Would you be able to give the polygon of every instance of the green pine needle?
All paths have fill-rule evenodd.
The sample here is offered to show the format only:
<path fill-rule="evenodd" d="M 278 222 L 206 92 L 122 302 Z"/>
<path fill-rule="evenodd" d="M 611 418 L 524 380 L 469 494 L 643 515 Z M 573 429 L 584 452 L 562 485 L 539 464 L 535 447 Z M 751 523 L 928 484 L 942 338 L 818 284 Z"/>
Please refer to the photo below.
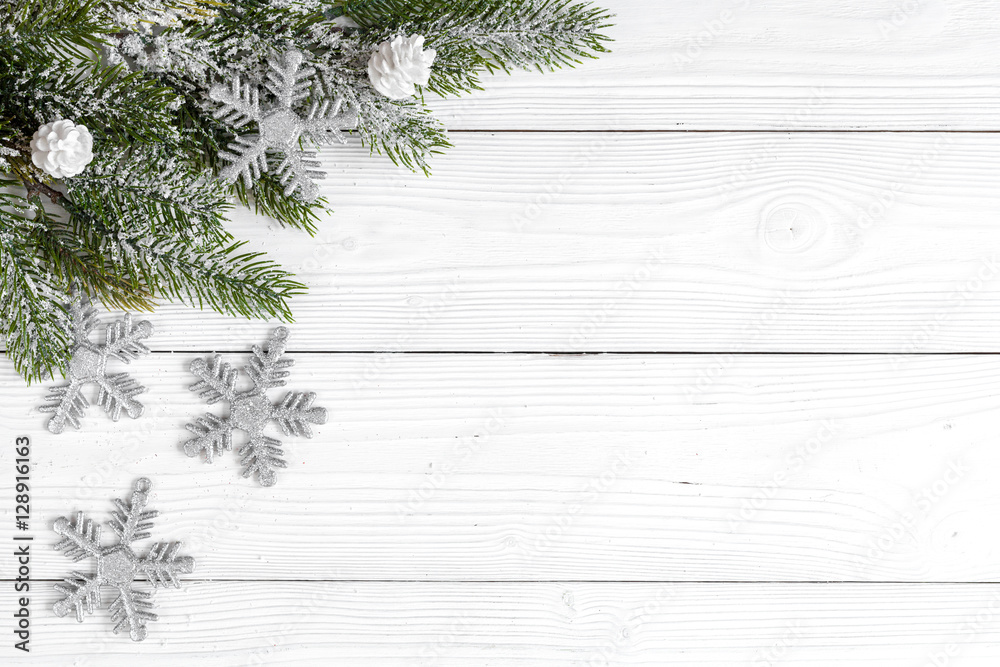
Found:
<path fill-rule="evenodd" d="M 216 116 L 209 89 L 236 76 L 260 92 L 260 104 L 269 105 L 275 96 L 264 87 L 271 59 L 295 48 L 306 56 L 306 97 L 294 111 L 306 115 L 313 106 L 341 101 L 360 115 L 355 135 L 372 151 L 412 170 L 430 173 L 430 158 L 451 146 L 445 129 L 424 103 L 423 94 L 456 95 L 480 89 L 482 75 L 519 69 L 551 70 L 574 65 L 607 51 L 610 14 L 589 4 L 567 0 L 193 0 L 0 0 L 0 332 L 13 365 L 28 382 L 65 372 L 70 344 L 65 304 L 72 284 L 110 308 L 148 311 L 167 300 L 241 317 L 292 320 L 291 300 L 307 288 L 263 253 L 251 251 L 225 228 L 234 200 L 295 230 L 315 235 L 327 200 L 306 201 L 288 194 L 273 172 L 282 155 L 267 155 L 265 173 L 251 186 L 219 182 L 220 155 L 238 135 L 254 134 L 261 128 Z M 428 86 L 412 99 L 390 100 L 375 90 L 368 78 L 367 62 L 382 41 L 420 33 L 437 53 Z M 31 140 L 40 126 L 62 118 L 86 126 L 94 137 L 94 161 L 73 177 L 54 179 L 33 164 Z"/>

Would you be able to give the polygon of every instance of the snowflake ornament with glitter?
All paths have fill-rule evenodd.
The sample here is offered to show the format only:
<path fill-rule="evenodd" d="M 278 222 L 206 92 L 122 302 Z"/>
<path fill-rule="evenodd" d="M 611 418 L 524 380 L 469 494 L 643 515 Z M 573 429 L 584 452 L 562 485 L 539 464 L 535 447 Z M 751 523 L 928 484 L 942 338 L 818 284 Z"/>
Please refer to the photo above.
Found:
<path fill-rule="evenodd" d="M 145 391 L 144 387 L 126 373 L 107 373 L 108 359 L 116 359 L 127 364 L 132 360 L 151 352 L 142 341 L 152 335 L 153 327 L 147 320 L 133 324 L 130 313 L 106 327 L 104 344 L 95 344 L 90 339 L 90 334 L 98 323 L 97 312 L 86 295 L 78 292 L 69 306 L 73 345 L 68 370 L 69 383 L 51 388 L 44 405 L 40 406 L 39 411 L 53 414 L 47 425 L 49 431 L 57 434 L 63 432 L 67 424 L 76 429 L 80 429 L 80 421 L 89 403 L 82 391 L 88 384 L 96 384 L 99 388 L 98 402 L 115 422 L 123 411 L 133 419 L 140 417 L 145 407 L 135 399 L 136 395 Z"/>
<path fill-rule="evenodd" d="M 264 88 L 275 96 L 275 102 L 265 107 L 261 106 L 259 90 L 234 78 L 231 87 L 216 85 L 209 90 L 209 97 L 222 105 L 213 115 L 238 129 L 252 122 L 257 124 L 257 132 L 236 137 L 227 149 L 219 152 L 220 157 L 229 163 L 219 174 L 223 181 L 232 182 L 241 177 L 249 189 L 264 171 L 274 173 L 284 187 L 286 197 L 296 193 L 305 201 L 314 201 L 320 191 L 312 179 L 324 176 L 313 147 L 302 148 L 301 140 L 320 146 L 334 141 L 347 142 L 341 131 L 356 128 L 359 119 L 355 112 L 343 109 L 343 98 L 337 97 L 332 105 L 327 101 L 312 103 L 307 113 L 301 114 L 295 110 L 296 104 L 309 97 L 310 79 L 316 72 L 313 67 L 303 66 L 304 56 L 301 51 L 291 50 L 282 57 L 268 59 L 269 68 Z M 269 153 L 281 154 L 282 159 L 272 170 L 268 163 Z"/>
<path fill-rule="evenodd" d="M 132 640 L 141 641 L 147 637 L 147 624 L 159 618 L 152 611 L 151 592 L 135 588 L 136 579 L 145 579 L 154 589 L 171 585 L 179 589 L 178 575 L 192 573 L 195 561 L 190 557 L 177 556 L 181 543 L 155 543 L 145 556 L 136 555 L 132 543 L 149 537 L 153 519 L 159 512 L 146 509 L 151 485 L 149 479 L 141 478 L 135 484 L 132 497 L 128 504 L 119 499 L 113 499 L 117 508 L 108 524 L 118 537 L 117 543 L 102 547 L 100 526 L 80 512 L 72 522 L 63 516 L 56 520 L 54 529 L 63 539 L 54 546 L 76 563 L 90 557 L 95 560 L 91 575 L 75 571 L 54 588 L 64 597 L 53 605 L 54 612 L 62 618 L 73 613 L 79 622 L 101 606 L 101 588 L 108 587 L 117 589 L 117 596 L 108 608 L 114 625 L 113 633 L 127 629 Z"/>
<path fill-rule="evenodd" d="M 277 423 L 285 434 L 312 438 L 312 430 L 309 424 L 324 424 L 328 418 L 326 408 L 311 407 L 317 395 L 312 392 L 288 392 L 280 402 L 272 404 L 265 393 L 268 389 L 284 386 L 293 360 L 282 358 L 287 345 L 288 329 L 280 326 L 271 333 L 266 350 L 253 345 L 250 363 L 243 368 L 253 385 L 245 391 L 237 391 L 238 370 L 233 368 L 218 355 L 208 361 L 200 358 L 191 362 L 191 372 L 201 379 L 189 388 L 210 404 L 225 400 L 229 405 L 229 416 L 224 418 L 208 413 L 185 426 L 197 436 L 183 444 L 185 453 L 192 458 L 204 452 L 208 463 L 212 463 L 216 455 L 232 449 L 233 431 L 238 429 L 247 432 L 249 442 L 238 450 L 244 478 L 255 474 L 261 486 L 273 486 L 276 481 L 276 469 L 286 467 L 281 442 L 264 434 L 265 427 L 272 421 Z"/>

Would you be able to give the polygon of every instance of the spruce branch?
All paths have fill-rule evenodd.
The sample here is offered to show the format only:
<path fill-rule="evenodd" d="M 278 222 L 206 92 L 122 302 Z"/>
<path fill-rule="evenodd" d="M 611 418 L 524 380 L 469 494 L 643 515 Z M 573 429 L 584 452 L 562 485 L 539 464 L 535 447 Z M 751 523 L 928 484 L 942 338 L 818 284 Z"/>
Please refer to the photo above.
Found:
<path fill-rule="evenodd" d="M 100 0 L 94 3 L 95 12 L 120 30 L 132 28 L 143 24 L 152 25 L 170 25 L 182 20 L 205 21 L 211 20 L 220 7 L 224 7 L 226 3 L 216 0 L 143 0 L 139 4 L 133 0 Z"/>
<path fill-rule="evenodd" d="M 88 127 L 99 145 L 129 147 L 138 144 L 176 143 L 180 137 L 171 105 L 177 100 L 173 91 L 139 72 L 129 72 L 122 66 L 101 66 L 98 62 L 76 68 L 66 68 L 53 71 L 49 65 L 36 64 L 22 71 L 0 69 L 0 116 L 10 118 L 24 129 L 27 137 L 41 124 L 57 118 L 72 118 Z"/>
<path fill-rule="evenodd" d="M 111 31 L 111 25 L 101 20 L 95 13 L 96 2 L 68 2 L 64 0 L 8 0 L 0 5 L 0 25 L 8 29 L 0 32 L 0 47 L 20 59 L 31 60 L 44 53 L 49 59 L 86 60 L 98 54 L 104 42 L 102 35 Z"/>
<path fill-rule="evenodd" d="M 57 215 L 47 210 L 41 201 L 42 195 L 56 205 L 66 201 L 66 195 L 37 180 L 21 166 L 16 170 L 26 191 L 23 199 L 9 192 L 3 194 L 9 208 L 21 211 L 23 251 L 36 257 L 64 285 L 78 285 L 86 294 L 98 297 L 106 307 L 150 311 L 153 307 L 151 296 L 139 285 L 130 283 L 113 272 L 108 272 L 101 257 L 93 254 L 92 250 L 81 243 L 77 234 Z M 0 179 L 0 186 L 15 187 L 17 182 Z M 0 231 L 5 227 L 0 223 Z"/>
<path fill-rule="evenodd" d="M 222 225 L 231 206 L 227 200 L 225 186 L 204 171 L 199 171 L 159 149 L 141 149 L 131 152 L 123 159 L 119 156 L 101 156 L 85 174 L 66 180 L 67 192 L 77 206 L 104 220 L 106 226 L 151 234 L 170 233 L 179 239 L 194 245 L 230 242 L 234 238 Z"/>
<path fill-rule="evenodd" d="M 203 309 L 207 306 L 221 313 L 255 319 L 277 318 L 289 322 L 293 320 L 288 300 L 306 291 L 305 285 L 291 279 L 291 275 L 274 262 L 266 259 L 264 252 L 240 252 L 247 242 L 237 242 L 227 246 L 201 250 L 193 250 L 178 244 L 171 238 L 119 239 L 123 246 L 132 249 L 135 264 L 152 286 L 152 292 Z"/>
<path fill-rule="evenodd" d="M 28 382 L 54 376 L 54 371 L 64 369 L 68 361 L 69 338 L 68 333 L 68 319 L 62 305 L 68 286 L 38 261 L 27 238 L 32 223 L 7 206 L 0 206 L 0 328 L 3 332 L 7 353 L 17 370 Z"/>
<path fill-rule="evenodd" d="M 266 173 L 248 190 L 242 180 L 234 182 L 231 187 L 238 200 L 245 206 L 253 209 L 256 214 L 265 215 L 283 225 L 304 231 L 314 237 L 317 230 L 316 224 L 319 220 L 319 212 L 327 210 L 327 201 L 323 196 L 308 202 L 296 197 L 289 197 L 284 194 L 284 187 L 276 176 Z"/>
<path fill-rule="evenodd" d="M 249 182 L 219 183 L 234 135 L 273 132 L 273 118 L 258 114 L 239 129 L 212 114 L 218 107 L 210 91 L 237 78 L 261 94 L 262 114 L 280 107 L 316 131 L 285 139 L 272 158 L 289 168 L 296 140 L 303 158 L 312 159 L 311 144 L 325 144 L 328 132 L 310 123 L 343 109 L 360 120 L 354 132 L 370 150 L 412 170 L 429 172 L 429 157 L 451 146 L 446 131 L 424 103 L 423 94 L 455 95 L 479 89 L 483 74 L 523 69 L 549 70 L 573 65 L 606 51 L 609 13 L 577 0 L 83 0 L 0 0 L 0 172 L 13 178 L 0 180 L 0 326 L 13 364 L 30 381 L 66 368 L 65 304 L 71 283 L 109 307 L 148 310 L 161 301 L 176 301 L 244 317 L 292 319 L 288 301 L 306 288 L 278 265 L 234 238 L 223 225 L 233 199 L 288 226 L 314 234 L 326 200 L 303 201 L 301 184 L 265 171 Z M 428 84 L 413 98 L 398 100 L 382 95 L 369 80 L 368 62 L 381 42 L 418 33 L 437 54 Z M 33 164 L 32 136 L 41 126 L 60 119 L 86 126 L 93 137 L 93 162 L 72 177 L 53 179 L 58 170 Z M 289 104 L 274 105 L 282 94 L 266 85 L 274 64 L 294 52 L 299 63 Z"/>
<path fill-rule="evenodd" d="M 509 72 L 513 69 L 534 69 L 544 72 L 578 64 L 585 58 L 594 58 L 608 50 L 606 44 L 611 39 L 600 32 L 610 26 L 611 14 L 590 4 L 565 0 L 469 0 L 462 2 L 447 2 L 439 0 L 351 0 L 345 4 L 344 12 L 361 25 L 364 42 L 375 44 L 399 34 L 422 34 L 427 36 L 426 46 L 438 52 L 428 90 L 439 95 L 454 95 L 481 89 L 479 75 L 483 73 Z"/>
<path fill-rule="evenodd" d="M 322 99 L 331 99 L 341 93 L 349 105 L 358 110 L 359 123 L 355 131 L 374 154 L 384 154 L 396 164 L 405 166 L 412 171 L 430 172 L 428 158 L 441 153 L 452 146 L 443 125 L 419 99 L 391 100 L 380 95 L 369 86 L 362 72 L 336 67 L 321 69 L 318 79 L 318 92 Z"/>
<path fill-rule="evenodd" d="M 86 294 L 98 298 L 106 308 L 129 310 L 152 311 L 155 306 L 155 301 L 144 285 L 136 284 L 105 268 L 104 262 L 54 219 L 50 223 L 32 228 L 30 241 L 39 256 L 63 284 L 77 284 Z"/>
<path fill-rule="evenodd" d="M 44 195 L 52 204 L 57 204 L 66 196 L 60 192 L 49 186 L 43 182 L 30 180 L 26 180 L 24 184 L 26 192 L 26 199 L 30 200 Z"/>
<path fill-rule="evenodd" d="M 88 210 L 68 203 L 71 224 L 82 244 L 95 256 L 103 258 L 105 270 L 111 271 L 143 289 L 153 297 L 176 301 L 200 308 L 210 307 L 218 312 L 255 319 L 276 318 L 291 322 L 292 318 L 288 301 L 306 289 L 302 283 L 292 280 L 292 275 L 267 258 L 264 252 L 243 252 L 244 242 L 195 247 L 180 241 L 172 234 L 164 232 L 136 232 L 109 228 Z"/>

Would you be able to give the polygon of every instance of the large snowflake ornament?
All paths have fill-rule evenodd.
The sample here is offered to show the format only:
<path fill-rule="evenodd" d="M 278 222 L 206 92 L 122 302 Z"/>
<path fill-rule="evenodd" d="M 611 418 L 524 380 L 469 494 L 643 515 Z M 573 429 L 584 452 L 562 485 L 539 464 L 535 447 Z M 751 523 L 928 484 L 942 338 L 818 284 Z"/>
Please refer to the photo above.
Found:
<path fill-rule="evenodd" d="M 269 68 L 264 86 L 277 99 L 272 105 L 262 108 L 258 89 L 235 78 L 230 87 L 215 85 L 209 91 L 209 97 L 223 105 L 213 114 L 238 129 L 252 122 L 257 124 L 257 133 L 238 136 L 220 156 L 229 164 L 219 173 L 222 180 L 232 182 L 241 176 L 248 189 L 268 168 L 268 153 L 279 153 L 283 158 L 274 170 L 288 197 L 299 189 L 299 197 L 312 202 L 318 195 L 318 188 L 311 178 L 323 176 L 314 147 L 303 148 L 299 140 L 304 139 L 316 145 L 329 144 L 334 139 L 343 143 L 347 141 L 340 131 L 355 128 L 359 122 L 356 112 L 343 109 L 343 97 L 337 97 L 332 105 L 327 99 L 321 103 L 314 101 L 304 116 L 296 112 L 294 106 L 309 96 L 309 80 L 316 72 L 313 67 L 303 66 L 304 54 L 297 50 L 291 50 L 282 57 L 268 59 Z"/>
<path fill-rule="evenodd" d="M 144 408 L 134 397 L 146 389 L 126 373 L 108 374 L 107 361 L 112 358 L 127 363 L 151 351 L 141 342 L 152 334 L 153 326 L 146 320 L 133 324 L 130 313 L 106 327 L 104 344 L 91 343 L 90 334 L 97 324 L 97 311 L 91 305 L 89 297 L 78 291 L 69 307 L 73 344 L 68 371 L 69 383 L 52 388 L 39 411 L 53 414 L 47 425 L 48 430 L 57 434 L 63 432 L 67 423 L 76 429 L 80 428 L 80 420 L 89 404 L 82 390 L 89 384 L 96 384 L 100 390 L 98 401 L 112 420 L 117 421 L 123 410 L 133 419 L 140 417 Z"/>
<path fill-rule="evenodd" d="M 151 482 L 144 477 L 135 482 L 133 494 L 129 503 L 114 499 L 117 508 L 108 524 L 118 537 L 118 543 L 108 546 L 101 546 L 101 528 L 80 511 L 73 522 L 63 516 L 56 520 L 53 528 L 63 539 L 54 546 L 75 562 L 91 557 L 95 560 L 94 574 L 75 572 L 54 588 L 65 597 L 54 604 L 53 610 L 60 618 L 74 613 L 79 622 L 101 605 L 101 587 L 117 588 L 118 595 L 108 608 L 113 622 L 115 633 L 127 628 L 133 641 L 142 641 L 147 635 L 146 623 L 157 620 L 157 615 L 150 611 L 152 593 L 134 588 L 136 578 L 144 578 L 154 589 L 171 585 L 179 588 L 178 575 L 192 573 L 195 561 L 190 557 L 177 557 L 180 542 L 154 544 L 145 556 L 138 556 L 133 549 L 133 542 L 149 537 L 152 520 L 159 512 L 146 509 Z"/>
<path fill-rule="evenodd" d="M 276 481 L 276 468 L 286 468 L 280 440 L 264 435 L 264 428 L 272 421 L 276 422 L 285 434 L 312 438 L 311 424 L 324 424 L 328 418 L 326 408 L 312 407 L 316 394 L 312 392 L 288 392 L 280 402 L 274 404 L 267 398 L 266 390 L 284 385 L 293 360 L 282 358 L 287 345 L 288 329 L 278 326 L 272 333 L 265 350 L 253 345 L 251 361 L 244 368 L 252 383 L 252 388 L 237 392 L 236 385 L 239 373 L 217 355 L 209 361 L 200 358 L 191 362 L 191 372 L 201 379 L 189 388 L 211 404 L 223 400 L 230 403 L 229 417 L 220 418 L 209 412 L 186 426 L 196 437 L 184 443 L 185 454 L 194 457 L 205 452 L 207 462 L 211 463 L 216 455 L 232 449 L 232 433 L 237 429 L 247 432 L 250 441 L 238 451 L 243 467 L 242 476 L 248 477 L 255 473 L 261 486 L 273 486 Z"/>

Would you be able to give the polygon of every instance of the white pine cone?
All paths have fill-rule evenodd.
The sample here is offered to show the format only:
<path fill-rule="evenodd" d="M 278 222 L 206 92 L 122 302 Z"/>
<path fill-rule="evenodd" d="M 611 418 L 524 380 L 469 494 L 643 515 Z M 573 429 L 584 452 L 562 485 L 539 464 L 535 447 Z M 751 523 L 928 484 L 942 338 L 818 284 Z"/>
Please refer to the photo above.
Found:
<path fill-rule="evenodd" d="M 389 41 L 383 42 L 371 57 L 368 63 L 368 72 L 371 83 L 379 92 L 391 99 L 402 99 L 416 94 L 415 85 L 427 85 L 431 72 L 431 66 L 436 56 L 436 51 L 432 49 L 423 50 L 424 36 L 414 35 L 407 37 L 400 35 Z"/>
<path fill-rule="evenodd" d="M 67 178 L 79 174 L 93 159 L 93 137 L 84 125 L 77 125 L 69 120 L 58 120 L 43 125 L 35 132 L 31 141 L 32 161 L 36 166 L 55 178 Z"/>

